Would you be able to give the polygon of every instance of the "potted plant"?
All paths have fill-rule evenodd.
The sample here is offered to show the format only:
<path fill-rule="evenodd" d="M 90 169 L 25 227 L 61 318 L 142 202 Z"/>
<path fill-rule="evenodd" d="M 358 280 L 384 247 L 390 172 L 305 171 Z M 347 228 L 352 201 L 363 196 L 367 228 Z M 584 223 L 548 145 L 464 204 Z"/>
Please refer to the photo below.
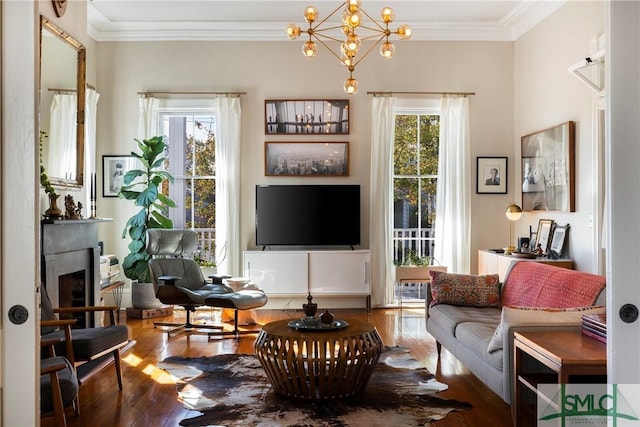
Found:
<path fill-rule="evenodd" d="M 131 152 L 132 156 L 140 161 L 141 168 L 127 171 L 123 179 L 123 184 L 117 196 L 127 200 L 131 200 L 141 209 L 128 220 L 122 234 L 122 239 L 128 235 L 131 240 L 128 246 L 129 252 L 125 257 L 122 265 L 125 276 L 132 280 L 132 306 L 142 309 L 156 308 L 162 305 L 156 297 L 150 275 L 148 264 L 150 256 L 146 251 L 146 234 L 148 229 L 157 228 L 169 229 L 173 227 L 173 221 L 167 216 L 169 207 L 176 207 L 176 203 L 161 191 L 161 184 L 166 181 L 174 183 L 174 176 L 163 168 L 166 157 L 165 152 L 167 145 L 163 140 L 163 136 L 156 136 L 149 139 L 135 140 L 141 153 Z"/>
<path fill-rule="evenodd" d="M 49 203 L 49 208 L 45 211 L 44 215 L 46 219 L 59 219 L 63 217 L 62 212 L 57 205 L 57 200 L 59 196 L 56 192 L 50 181 L 45 169 L 43 159 L 43 146 L 44 140 L 49 137 L 46 132 L 41 130 L 39 134 L 39 148 L 40 170 L 40 183 L 48 197 Z"/>

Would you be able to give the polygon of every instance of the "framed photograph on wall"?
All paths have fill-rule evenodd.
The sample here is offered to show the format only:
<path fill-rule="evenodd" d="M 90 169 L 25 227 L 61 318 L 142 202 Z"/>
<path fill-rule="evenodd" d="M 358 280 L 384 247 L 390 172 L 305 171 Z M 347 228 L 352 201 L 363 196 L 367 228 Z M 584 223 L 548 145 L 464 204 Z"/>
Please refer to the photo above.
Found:
<path fill-rule="evenodd" d="M 323 135 L 349 134 L 349 127 L 350 105 L 348 99 L 318 100 L 311 100 L 298 99 L 294 100 L 265 100 L 265 135 L 285 135 L 289 134 L 302 135 L 325 134 Z"/>
<path fill-rule="evenodd" d="M 477 165 L 476 194 L 507 194 L 507 171 L 508 157 L 477 157 Z"/>
<path fill-rule="evenodd" d="M 522 187 L 522 211 L 532 211 L 539 210 L 575 212 L 575 159 L 575 124 L 572 120 L 553 127 L 521 137 L 522 169 L 521 183 Z"/>
<path fill-rule="evenodd" d="M 265 142 L 265 176 L 349 176 L 349 142 Z"/>
<path fill-rule="evenodd" d="M 120 190 L 123 184 L 124 176 L 129 170 L 138 168 L 138 161 L 135 157 L 126 155 L 102 155 L 103 177 L 103 197 L 117 197 Z"/>
<path fill-rule="evenodd" d="M 551 232 L 553 227 L 554 221 L 549 219 L 540 219 L 539 222 L 536 237 L 536 246 L 539 244 L 544 254 L 548 253 L 551 236 Z"/>

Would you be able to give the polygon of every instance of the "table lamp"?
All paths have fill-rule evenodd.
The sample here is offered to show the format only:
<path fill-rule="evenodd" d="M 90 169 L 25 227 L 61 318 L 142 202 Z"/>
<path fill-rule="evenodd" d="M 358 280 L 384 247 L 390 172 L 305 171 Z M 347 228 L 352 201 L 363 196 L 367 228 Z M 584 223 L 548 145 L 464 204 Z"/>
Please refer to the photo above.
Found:
<path fill-rule="evenodd" d="M 512 202 L 508 206 L 505 212 L 506 217 L 509 219 L 510 232 L 509 237 L 509 244 L 504 253 L 508 255 L 512 254 L 515 250 L 515 246 L 513 244 L 512 227 L 513 222 L 519 220 L 523 214 L 521 207 Z"/>

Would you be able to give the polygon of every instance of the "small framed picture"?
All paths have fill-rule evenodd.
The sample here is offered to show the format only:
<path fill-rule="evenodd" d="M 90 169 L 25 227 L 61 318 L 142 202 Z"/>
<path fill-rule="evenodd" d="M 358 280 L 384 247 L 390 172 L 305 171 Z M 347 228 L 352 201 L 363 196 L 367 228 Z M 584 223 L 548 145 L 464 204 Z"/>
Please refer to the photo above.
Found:
<path fill-rule="evenodd" d="M 507 194 L 507 173 L 508 157 L 477 157 L 477 179 L 476 194 Z"/>
<path fill-rule="evenodd" d="M 551 236 L 551 232 L 553 227 L 554 221 L 549 219 L 540 219 L 538 224 L 536 246 L 539 244 L 544 254 L 548 253 Z"/>
<path fill-rule="evenodd" d="M 349 142 L 265 142 L 265 176 L 349 176 Z"/>
<path fill-rule="evenodd" d="M 562 257 L 564 249 L 566 239 L 570 225 L 566 224 L 565 226 L 561 226 L 557 225 L 554 228 L 553 235 L 549 249 L 549 252 L 555 256 Z"/>
<path fill-rule="evenodd" d="M 120 155 L 102 155 L 103 166 L 103 197 L 118 197 L 118 194 L 123 184 L 124 176 L 128 170 L 137 168 L 138 161 L 134 156 Z"/>

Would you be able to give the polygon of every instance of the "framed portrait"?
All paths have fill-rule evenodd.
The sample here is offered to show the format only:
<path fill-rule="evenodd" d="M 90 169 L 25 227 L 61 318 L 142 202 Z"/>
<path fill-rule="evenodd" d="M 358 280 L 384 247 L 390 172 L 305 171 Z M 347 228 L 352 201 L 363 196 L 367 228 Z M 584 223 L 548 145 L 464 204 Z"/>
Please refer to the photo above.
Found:
<path fill-rule="evenodd" d="M 117 197 L 120 190 L 123 184 L 124 176 L 129 170 L 138 168 L 138 161 L 135 157 L 126 155 L 102 155 L 103 177 L 103 197 Z"/>
<path fill-rule="evenodd" d="M 307 135 L 322 134 L 326 135 L 349 134 L 350 126 L 349 127 L 350 104 L 348 99 L 314 100 L 298 99 L 294 100 L 265 100 L 265 135 Z"/>
<path fill-rule="evenodd" d="M 349 176 L 349 142 L 265 142 L 265 176 Z"/>
<path fill-rule="evenodd" d="M 534 211 L 539 210 L 575 212 L 575 124 L 572 120 L 553 127 L 521 137 L 522 164 L 521 169 L 522 201 L 521 206 L 524 211 Z"/>
<path fill-rule="evenodd" d="M 549 219 L 540 219 L 539 222 L 536 235 L 536 248 L 539 244 L 544 254 L 548 253 L 552 229 L 553 227 L 554 221 Z"/>
<path fill-rule="evenodd" d="M 557 225 L 554 228 L 550 246 L 548 251 L 558 257 L 562 257 L 568 232 L 570 225 L 566 224 L 565 226 L 561 226 Z"/>
<path fill-rule="evenodd" d="M 477 157 L 477 179 L 476 194 L 507 194 L 507 171 L 508 157 Z"/>

